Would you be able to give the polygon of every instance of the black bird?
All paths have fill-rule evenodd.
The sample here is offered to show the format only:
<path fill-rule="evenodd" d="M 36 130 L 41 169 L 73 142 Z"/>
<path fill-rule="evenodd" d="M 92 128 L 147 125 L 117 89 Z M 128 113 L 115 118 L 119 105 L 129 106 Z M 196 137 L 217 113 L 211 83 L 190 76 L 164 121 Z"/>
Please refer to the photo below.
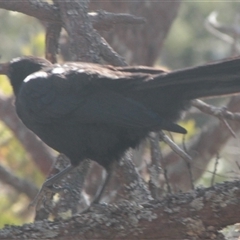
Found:
<path fill-rule="evenodd" d="M 186 130 L 173 122 L 179 118 L 181 111 L 185 109 L 191 99 L 235 93 L 240 92 L 240 58 L 227 60 L 206 65 L 179 70 L 168 73 L 161 70 L 143 66 L 133 67 L 120 67 L 106 66 L 89 63 L 74 62 L 61 65 L 51 63 L 45 59 L 33 57 L 21 57 L 0 65 L 0 74 L 6 74 L 10 80 L 16 99 L 15 103 L 17 113 L 22 122 L 48 145 L 54 149 L 66 155 L 71 160 L 71 165 L 52 178 L 45 182 L 44 186 L 49 186 L 80 163 L 85 159 L 92 159 L 109 171 L 112 162 L 119 159 L 127 149 L 137 147 L 142 140 L 146 138 L 151 131 L 165 130 L 185 134 Z"/>

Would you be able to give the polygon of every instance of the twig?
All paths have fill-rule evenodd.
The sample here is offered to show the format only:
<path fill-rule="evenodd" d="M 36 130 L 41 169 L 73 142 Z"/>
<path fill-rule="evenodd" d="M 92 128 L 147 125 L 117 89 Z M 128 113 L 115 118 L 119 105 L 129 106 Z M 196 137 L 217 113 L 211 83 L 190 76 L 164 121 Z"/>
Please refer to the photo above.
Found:
<path fill-rule="evenodd" d="M 224 123 L 224 124 L 230 132 L 233 137 L 236 138 L 236 134 L 234 132 L 231 127 L 226 120 L 226 118 L 231 120 L 240 121 L 240 114 L 238 113 L 233 113 L 226 110 L 226 108 L 218 108 L 208 104 L 200 100 L 197 99 L 192 101 L 192 105 L 197 108 L 201 111 L 205 113 L 216 117 Z"/>
<path fill-rule="evenodd" d="M 186 162 L 188 171 L 190 178 L 191 186 L 193 190 L 194 188 L 194 184 L 192 171 L 192 167 L 189 161 L 184 161 Z M 188 153 L 187 148 L 185 142 L 185 136 L 184 134 L 182 140 L 183 150 L 187 153 Z"/>
<path fill-rule="evenodd" d="M 170 148 L 181 157 L 185 162 L 187 166 L 189 175 L 190 176 L 190 180 L 192 189 L 194 189 L 192 170 L 191 172 L 191 166 L 192 158 L 185 152 L 176 144 L 166 135 L 162 132 L 159 133 L 162 140 L 169 145 Z"/>
<path fill-rule="evenodd" d="M 163 171 L 164 177 L 167 187 L 167 192 L 170 194 L 172 194 L 172 191 L 169 178 L 168 175 L 168 171 L 165 165 L 164 164 Z M 161 160 L 162 158 L 164 162 L 165 162 L 164 158 L 165 157 L 161 156 Z"/>
<path fill-rule="evenodd" d="M 217 153 L 214 166 L 214 169 L 211 181 L 211 186 L 215 185 L 214 184 L 215 176 L 216 176 L 217 168 L 219 160 L 219 153 Z"/>
<path fill-rule="evenodd" d="M 227 119 L 221 119 L 221 120 L 230 132 L 233 137 L 236 138 L 237 138 L 237 137 L 233 130 L 226 120 Z"/>
<path fill-rule="evenodd" d="M 181 157 L 187 161 L 192 161 L 192 158 L 185 152 L 176 144 L 165 134 L 162 132 L 159 133 L 161 139 L 166 143 L 168 144 L 171 149 Z"/>
<path fill-rule="evenodd" d="M 232 47 L 232 54 L 238 54 L 240 47 L 237 41 L 240 35 L 239 20 L 239 15 L 236 15 L 235 22 L 234 24 L 230 25 L 223 24 L 218 22 L 217 19 L 218 13 L 216 12 L 212 12 L 208 17 L 205 22 L 205 26 L 208 31 L 215 36 L 221 40 L 231 45 Z"/>
<path fill-rule="evenodd" d="M 137 17 L 131 14 L 119 13 L 114 13 L 108 12 L 101 10 L 99 10 L 95 12 L 90 12 L 88 13 L 91 21 L 94 27 L 95 28 L 99 30 L 108 30 L 115 26 L 115 25 L 124 24 L 126 27 L 126 24 L 143 24 L 146 22 L 145 18 L 141 17 Z"/>
<path fill-rule="evenodd" d="M 240 123 L 240 113 L 233 113 L 229 111 L 225 110 L 227 109 L 215 107 L 204 102 L 198 99 L 194 100 L 192 100 L 192 106 L 193 106 L 199 109 L 200 111 L 205 113 L 216 117 L 220 119 L 224 118 L 235 121 L 239 121 Z"/>
<path fill-rule="evenodd" d="M 217 20 L 218 13 L 216 12 L 212 12 L 207 18 L 205 22 L 205 26 L 208 31 L 215 36 L 220 39 L 227 43 L 232 44 L 233 44 L 234 40 L 233 38 L 228 35 L 233 30 L 231 26 L 224 25 L 219 23 Z"/>

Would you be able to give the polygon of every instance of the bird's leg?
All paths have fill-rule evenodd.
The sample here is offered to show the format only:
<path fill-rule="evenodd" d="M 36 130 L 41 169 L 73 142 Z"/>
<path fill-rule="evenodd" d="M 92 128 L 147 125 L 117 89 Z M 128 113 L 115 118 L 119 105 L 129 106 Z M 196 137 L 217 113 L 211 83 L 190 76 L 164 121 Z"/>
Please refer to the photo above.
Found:
<path fill-rule="evenodd" d="M 98 203 L 101 199 L 103 195 L 103 194 L 105 191 L 106 187 L 108 184 L 111 178 L 112 173 L 111 175 L 111 173 L 107 171 L 107 174 L 105 179 L 101 187 L 99 189 L 98 187 L 97 193 L 96 193 L 92 202 L 92 204 L 94 204 Z"/>
<path fill-rule="evenodd" d="M 60 180 L 68 173 L 72 171 L 75 167 L 71 165 L 68 165 L 67 167 L 52 177 L 46 180 L 43 184 L 41 188 L 34 199 L 30 204 L 29 206 L 32 207 L 32 206 L 36 206 L 36 208 L 40 207 L 38 206 L 40 201 L 43 197 L 44 190 L 49 187 L 51 186 Z"/>
<path fill-rule="evenodd" d="M 98 203 L 101 199 L 106 189 L 106 188 L 108 185 L 112 176 L 113 169 L 113 165 L 115 164 L 111 164 L 111 166 L 106 169 L 106 173 L 107 173 L 106 177 L 101 187 L 99 188 L 98 189 L 97 193 L 96 193 L 92 202 L 91 205 L 94 204 Z"/>
<path fill-rule="evenodd" d="M 88 212 L 93 204 L 98 204 L 101 199 L 105 191 L 107 186 L 110 181 L 112 175 L 112 171 L 106 170 L 107 174 L 105 179 L 101 187 L 99 187 L 96 194 L 95 195 L 93 200 L 87 208 L 80 212 L 82 214 Z"/>

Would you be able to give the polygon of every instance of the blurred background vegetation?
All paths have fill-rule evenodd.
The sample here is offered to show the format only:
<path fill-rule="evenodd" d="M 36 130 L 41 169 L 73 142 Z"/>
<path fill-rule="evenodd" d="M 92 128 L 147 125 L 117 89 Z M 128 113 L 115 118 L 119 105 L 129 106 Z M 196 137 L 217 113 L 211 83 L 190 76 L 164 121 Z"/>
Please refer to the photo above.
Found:
<path fill-rule="evenodd" d="M 232 1 L 207 1 L 209 2 L 201 1 L 183 1 L 180 8 L 179 14 L 172 26 L 171 30 L 165 42 L 162 53 L 160 57 L 160 63 L 165 65 L 171 69 L 173 69 L 191 66 L 198 64 L 202 64 L 208 61 L 212 61 L 218 59 L 225 58 L 231 55 L 231 46 L 219 39 L 215 37 L 206 30 L 205 23 L 207 17 L 215 10 L 218 14 L 218 21 L 227 25 L 233 25 L 235 22 L 240 9 L 240 3 Z"/>
<path fill-rule="evenodd" d="M 182 2 L 178 16 L 175 21 L 167 38 L 158 62 L 155 65 L 161 64 L 171 69 L 175 69 L 203 63 L 230 56 L 231 46 L 218 39 L 208 32 L 205 27 L 205 20 L 213 10 L 219 13 L 219 21 L 226 24 L 233 24 L 240 9 L 240 4 L 236 2 L 223 1 L 225 2 L 213 1 L 209 2 L 187 1 Z M 18 13 L 0 10 L 0 18 L 1 22 L 0 27 L 0 53 L 2 62 L 7 61 L 15 57 L 25 55 L 44 56 L 44 27 L 35 19 Z M 20 177 L 26 178 L 36 182 L 38 185 L 42 183 L 44 178 L 35 166 L 33 162 L 17 140 L 13 136 L 11 132 L 0 122 L 0 163 Z M 0 228 L 5 224 L 21 224 L 32 220 L 32 213 L 28 213 L 26 201 L 29 201 L 25 196 L 15 192 L 11 187 L 0 183 Z M 229 167 L 234 160 L 233 156 L 236 152 L 239 153 L 238 144 L 236 141 L 220 155 L 226 160 L 219 161 L 219 166 L 218 171 L 223 175 L 216 180 L 227 180 L 226 174 L 233 170 Z M 11 88 L 6 78 L 0 76 L 0 87 L 5 94 L 11 94 Z M 189 119 L 184 123 L 191 134 L 195 133 L 200 127 L 196 127 L 195 120 Z M 206 174 L 199 182 L 202 184 L 208 185 L 212 174 Z M 213 169 L 213 162 L 208 168 Z"/>

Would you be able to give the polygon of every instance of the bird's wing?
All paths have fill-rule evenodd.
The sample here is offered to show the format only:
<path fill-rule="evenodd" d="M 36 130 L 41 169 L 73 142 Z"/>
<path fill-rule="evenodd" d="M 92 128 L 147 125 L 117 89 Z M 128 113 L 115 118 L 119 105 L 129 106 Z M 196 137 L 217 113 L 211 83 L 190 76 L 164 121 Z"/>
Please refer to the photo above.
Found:
<path fill-rule="evenodd" d="M 115 70 L 123 72 L 131 73 L 135 73 L 142 74 L 140 73 L 147 74 L 153 74 L 153 75 L 157 74 L 161 74 L 167 72 L 165 71 L 167 70 L 158 68 L 146 66 L 127 66 L 125 67 L 114 67 L 114 71 Z"/>
<path fill-rule="evenodd" d="M 142 128 L 152 129 L 153 130 L 159 128 L 176 132 L 185 133 L 185 130 L 179 126 L 162 118 L 141 104 L 134 100 L 126 97 L 118 93 L 105 88 L 98 84 L 96 88 L 94 84 L 90 86 L 89 81 L 84 81 L 84 77 L 76 80 L 76 76 L 72 79 L 50 74 L 41 77 L 41 73 L 36 77 L 35 73 L 35 77 L 30 75 L 25 83 L 19 96 L 24 99 L 25 103 L 34 120 L 35 121 L 41 123 L 54 123 L 74 124 L 103 123 L 110 124 L 121 127 Z"/>

